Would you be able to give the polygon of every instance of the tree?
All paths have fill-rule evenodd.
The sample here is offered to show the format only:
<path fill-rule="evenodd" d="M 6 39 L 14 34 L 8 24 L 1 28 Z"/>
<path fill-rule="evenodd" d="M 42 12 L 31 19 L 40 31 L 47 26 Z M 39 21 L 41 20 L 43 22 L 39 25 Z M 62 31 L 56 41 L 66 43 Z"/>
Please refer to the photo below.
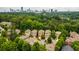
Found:
<path fill-rule="evenodd" d="M 48 20 L 46 24 L 46 25 L 44 25 L 45 27 L 47 24 L 48 29 L 53 30 L 57 29 L 56 28 L 56 23 L 58 23 L 53 20 Z"/>
<path fill-rule="evenodd" d="M 43 29 L 43 23 L 40 22 L 36 20 L 34 20 L 32 24 L 34 30 L 35 29 Z"/>
<path fill-rule="evenodd" d="M 31 51 L 31 45 L 25 41 L 21 39 L 18 37 L 13 41 L 17 43 L 17 47 L 19 51 Z"/>
<path fill-rule="evenodd" d="M 65 27 L 68 32 L 70 32 L 72 27 L 71 26 L 70 22 L 66 22 L 68 23 L 64 23 Z"/>
<path fill-rule="evenodd" d="M 64 24 L 59 24 L 57 28 L 58 28 L 58 31 L 62 31 L 66 29 L 65 28 Z"/>
<path fill-rule="evenodd" d="M 18 37 L 16 37 L 14 41 L 14 42 L 18 43 L 20 41 L 18 40 L 22 40 Z"/>
<path fill-rule="evenodd" d="M 35 42 L 31 48 L 31 51 L 46 51 L 46 49 L 45 45 L 40 44 L 37 42 Z"/>
<path fill-rule="evenodd" d="M 21 30 L 32 29 L 32 27 L 33 21 L 30 19 L 25 20 L 27 19 L 23 19 L 21 23 L 20 28 Z"/>
<path fill-rule="evenodd" d="M 34 51 L 40 51 L 40 44 L 37 42 L 35 42 L 32 47 L 31 50 Z"/>
<path fill-rule="evenodd" d="M 47 43 L 52 43 L 52 40 L 50 36 L 47 40 Z"/>
<path fill-rule="evenodd" d="M 1 44 L 0 50 L 3 51 L 17 51 L 17 44 L 16 43 L 11 41 L 6 41 L 8 42 L 3 42 L 5 43 Z"/>
<path fill-rule="evenodd" d="M 17 47 L 19 51 L 22 51 L 22 45 L 24 44 L 24 40 L 20 39 L 17 44 Z"/>
<path fill-rule="evenodd" d="M 1 45 L 2 44 L 8 40 L 7 38 L 0 36 L 0 47 Z"/>
<path fill-rule="evenodd" d="M 44 45 L 40 45 L 40 51 L 46 51 L 46 46 Z"/>
<path fill-rule="evenodd" d="M 72 46 L 72 47 L 75 51 L 79 51 L 79 41 L 74 41 L 76 42 L 73 42 L 71 46 Z"/>
<path fill-rule="evenodd" d="M 61 50 L 61 49 L 64 44 L 64 39 L 65 38 L 61 37 L 56 44 L 55 49 L 57 51 Z"/>
<path fill-rule="evenodd" d="M 63 30 L 60 32 L 62 32 L 59 37 L 59 40 L 62 36 L 63 37 L 65 41 L 66 37 L 69 37 L 69 32 L 67 30 Z"/>
<path fill-rule="evenodd" d="M 25 42 L 24 42 L 22 46 L 22 51 L 31 51 L 31 45 L 29 43 Z"/>
<path fill-rule="evenodd" d="M 25 41 L 21 39 L 18 37 L 13 41 L 17 43 L 17 47 L 19 51 L 31 51 L 31 45 Z"/>
<path fill-rule="evenodd" d="M 7 37 L 7 31 L 2 31 L 1 36 Z"/>
<path fill-rule="evenodd" d="M 55 31 L 56 30 L 52 30 L 51 35 L 51 36 L 54 40 L 56 38 Z"/>

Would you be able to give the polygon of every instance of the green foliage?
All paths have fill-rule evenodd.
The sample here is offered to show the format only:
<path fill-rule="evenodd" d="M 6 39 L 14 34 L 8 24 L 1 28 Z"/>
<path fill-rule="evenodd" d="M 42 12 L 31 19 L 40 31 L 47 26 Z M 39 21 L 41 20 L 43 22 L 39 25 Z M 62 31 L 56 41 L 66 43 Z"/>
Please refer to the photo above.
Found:
<path fill-rule="evenodd" d="M 17 44 L 17 47 L 19 51 L 22 51 L 22 45 L 24 44 L 24 40 L 20 39 Z"/>
<path fill-rule="evenodd" d="M 48 45 L 50 43 L 52 43 L 52 40 L 50 36 L 47 40 Z"/>
<path fill-rule="evenodd" d="M 8 40 L 7 38 L 0 36 L 0 47 L 1 45 L 2 44 Z"/>
<path fill-rule="evenodd" d="M 16 37 L 14 41 L 14 42 L 18 43 L 20 39 L 19 37 Z"/>
<path fill-rule="evenodd" d="M 1 44 L 0 50 L 3 51 L 16 51 L 17 49 L 17 44 L 16 43 L 11 41 L 6 41 L 8 42 L 3 42 L 5 43 Z"/>
<path fill-rule="evenodd" d="M 79 24 L 78 25 L 79 21 L 78 22 L 79 16 L 78 18 L 79 13 L 78 15 L 79 12 L 63 12 L 49 13 L 48 12 L 40 13 L 28 12 L 30 13 L 24 12 L 26 13 L 19 13 L 21 12 L 17 13 L 18 12 L 14 13 L 1 13 L 0 16 L 0 21 L 8 21 L 14 23 L 15 23 L 16 28 L 18 28 L 24 31 L 24 30 L 29 29 L 42 29 L 46 30 L 44 29 L 57 30 L 62 31 L 63 30 L 67 30 L 68 32 L 73 31 L 79 32 L 78 30 L 79 28 L 78 26 Z"/>
<path fill-rule="evenodd" d="M 5 37 L 7 37 L 7 33 L 6 35 L 7 31 L 2 31 L 1 35 Z"/>
<path fill-rule="evenodd" d="M 58 31 L 62 31 L 66 29 L 65 28 L 64 24 L 59 24 L 57 28 L 58 28 Z"/>
<path fill-rule="evenodd" d="M 43 29 L 43 23 L 40 22 L 36 20 L 35 20 L 31 22 L 33 22 L 33 24 L 32 25 L 34 29 Z"/>
<path fill-rule="evenodd" d="M 68 32 L 70 32 L 72 27 L 70 26 L 73 25 L 69 22 L 65 23 L 64 22 L 65 27 Z"/>
<path fill-rule="evenodd" d="M 31 49 L 31 45 L 25 41 L 17 37 L 14 41 L 17 43 L 17 47 L 19 51 L 30 51 Z"/>
<path fill-rule="evenodd" d="M 65 41 L 66 37 L 69 37 L 69 32 L 65 30 L 63 30 L 62 32 L 61 30 L 61 35 L 59 36 L 59 40 L 62 36 L 63 37 Z"/>
<path fill-rule="evenodd" d="M 31 48 L 31 51 L 46 51 L 46 49 L 45 45 L 42 45 L 37 42 L 35 42 Z"/>
<path fill-rule="evenodd" d="M 62 36 L 58 41 L 55 47 L 56 52 L 57 51 L 61 50 L 61 49 L 64 44 L 64 38 Z"/>
<path fill-rule="evenodd" d="M 9 44 L 11 43 L 14 44 L 13 47 L 17 46 L 17 49 L 14 48 L 11 50 L 18 50 L 20 51 L 25 50 L 23 51 L 27 50 L 29 51 L 30 49 L 35 51 L 45 50 L 45 46 L 43 46 L 38 43 L 36 43 L 30 48 L 30 45 L 28 43 L 21 39 L 17 38 L 16 37 L 18 36 L 15 31 L 16 28 L 21 30 L 23 32 L 27 29 L 32 29 L 30 30 L 35 29 L 39 30 L 42 29 L 46 30 L 48 29 L 53 30 L 51 34 L 51 36 L 54 40 L 56 38 L 55 33 L 55 31 L 60 31 L 62 32 L 59 38 L 58 38 L 59 40 L 56 45 L 56 50 L 61 50 L 62 47 L 66 38 L 67 37 L 69 36 L 69 32 L 71 31 L 75 31 L 75 32 L 79 33 L 79 12 L 54 12 L 52 13 L 44 11 L 40 13 L 29 12 L 21 13 L 22 12 L 16 13 L 18 12 L 14 13 L 0 13 L 0 22 L 6 21 L 7 22 L 12 22 L 12 29 L 11 27 L 8 29 L 11 29 L 11 35 L 9 36 L 7 34 L 8 27 L 0 25 L 1 26 L 5 29 L 5 31 L 1 33 L 3 37 L 0 37 L 0 45 L 3 49 L 4 51 L 4 47 L 5 45 L 6 46 L 6 48 L 5 50 L 10 50 L 12 48 L 11 46 Z M 77 43 L 73 43 L 73 46 L 76 51 L 78 48 L 79 47 L 75 45 L 79 45 Z M 52 41 L 50 37 L 49 37 L 47 41 L 47 43 L 51 43 Z M 9 37 L 10 39 L 12 41 L 9 43 L 8 43 L 4 43 L 8 41 L 5 40 L 9 40 L 7 38 Z M 42 40 L 43 39 L 46 37 L 42 36 Z M 7 47 L 9 47 L 9 46 L 11 47 L 11 48 L 10 48 L 8 49 Z M 12 43 L 12 42 L 15 42 L 17 44 Z M 4 44 L 7 44 L 7 46 L 6 45 Z"/>
<path fill-rule="evenodd" d="M 72 47 L 75 51 L 79 51 L 79 41 L 76 41 L 72 43 Z"/>
<path fill-rule="evenodd" d="M 29 43 L 25 42 L 22 44 L 22 51 L 31 51 L 31 45 Z"/>
<path fill-rule="evenodd" d="M 44 45 L 40 45 L 40 51 L 46 51 L 46 46 Z"/>
<path fill-rule="evenodd" d="M 17 47 L 19 51 L 30 51 L 31 49 L 31 45 L 25 41 L 21 39 L 18 37 L 13 41 L 17 43 Z"/>
<path fill-rule="evenodd" d="M 32 47 L 31 50 L 34 51 L 40 51 L 40 44 L 37 42 L 35 42 Z"/>
<path fill-rule="evenodd" d="M 56 37 L 55 32 L 56 31 L 52 30 L 51 35 L 51 36 L 54 40 Z"/>

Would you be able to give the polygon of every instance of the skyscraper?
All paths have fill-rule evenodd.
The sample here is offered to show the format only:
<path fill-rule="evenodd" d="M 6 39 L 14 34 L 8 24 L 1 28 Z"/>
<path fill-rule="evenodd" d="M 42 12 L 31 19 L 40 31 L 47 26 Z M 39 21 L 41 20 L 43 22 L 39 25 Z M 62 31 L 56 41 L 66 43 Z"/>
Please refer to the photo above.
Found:
<path fill-rule="evenodd" d="M 55 11 L 56 12 L 58 12 L 57 8 Z"/>
<path fill-rule="evenodd" d="M 52 12 L 53 12 L 53 9 L 49 10 Z"/>
<path fill-rule="evenodd" d="M 21 12 L 23 12 L 23 7 L 21 7 Z"/>

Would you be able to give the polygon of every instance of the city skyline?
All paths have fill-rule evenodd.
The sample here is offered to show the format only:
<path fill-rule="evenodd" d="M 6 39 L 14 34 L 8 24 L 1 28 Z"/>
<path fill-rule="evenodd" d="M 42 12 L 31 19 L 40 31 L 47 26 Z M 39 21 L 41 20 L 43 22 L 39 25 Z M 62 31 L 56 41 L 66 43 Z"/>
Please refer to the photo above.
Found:
<path fill-rule="evenodd" d="M 25 11 L 29 9 L 30 8 L 30 10 L 36 11 L 34 10 L 42 11 L 43 9 L 49 11 L 49 9 L 53 9 L 53 11 L 57 10 L 58 11 L 79 11 L 79 7 L 51 7 L 53 8 L 50 7 L 23 7 L 23 11 Z M 6 12 L 11 10 L 9 9 L 18 10 L 20 11 L 21 9 L 21 7 L 0 7 L 0 12 Z"/>

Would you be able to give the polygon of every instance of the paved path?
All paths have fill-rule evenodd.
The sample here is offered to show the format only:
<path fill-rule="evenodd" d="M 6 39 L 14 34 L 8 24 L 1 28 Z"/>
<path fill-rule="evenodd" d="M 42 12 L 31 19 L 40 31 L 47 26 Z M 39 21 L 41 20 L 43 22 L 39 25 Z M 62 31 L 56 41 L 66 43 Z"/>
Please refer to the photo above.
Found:
<path fill-rule="evenodd" d="M 64 45 L 61 51 L 74 51 L 74 50 L 71 46 L 67 45 L 65 47 Z"/>

